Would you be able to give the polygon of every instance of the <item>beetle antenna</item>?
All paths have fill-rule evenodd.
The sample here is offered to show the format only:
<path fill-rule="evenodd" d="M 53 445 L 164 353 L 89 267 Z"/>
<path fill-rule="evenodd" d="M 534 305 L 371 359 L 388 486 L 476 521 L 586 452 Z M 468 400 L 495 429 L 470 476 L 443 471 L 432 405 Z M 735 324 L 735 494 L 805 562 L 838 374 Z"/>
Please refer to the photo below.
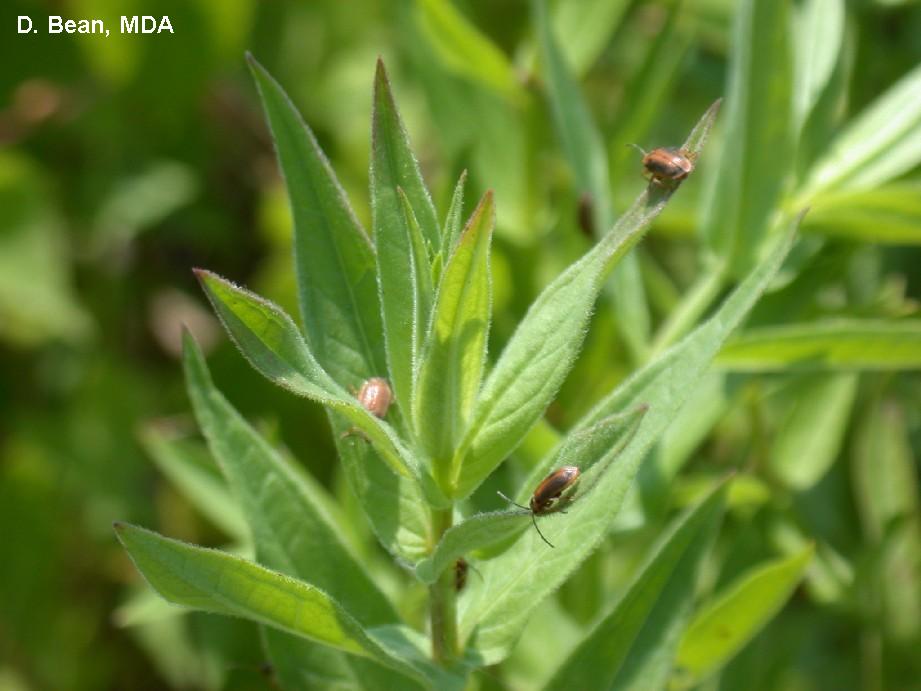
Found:
<path fill-rule="evenodd" d="M 525 510 L 530 512 L 531 510 L 530 508 L 521 505 L 511 500 L 510 498 L 500 491 L 497 491 L 497 494 L 504 499 L 509 503 L 517 507 Z"/>
<path fill-rule="evenodd" d="M 534 526 L 541 538 L 549 547 L 554 548 L 554 545 L 547 540 L 540 530 L 537 524 L 536 520 L 536 516 L 532 510 L 531 516 L 532 514 L 532 521 Z"/>
<path fill-rule="evenodd" d="M 631 147 L 633 147 L 639 151 L 645 156 L 647 155 L 647 151 L 638 145 L 634 143 L 629 143 L 624 146 Z"/>

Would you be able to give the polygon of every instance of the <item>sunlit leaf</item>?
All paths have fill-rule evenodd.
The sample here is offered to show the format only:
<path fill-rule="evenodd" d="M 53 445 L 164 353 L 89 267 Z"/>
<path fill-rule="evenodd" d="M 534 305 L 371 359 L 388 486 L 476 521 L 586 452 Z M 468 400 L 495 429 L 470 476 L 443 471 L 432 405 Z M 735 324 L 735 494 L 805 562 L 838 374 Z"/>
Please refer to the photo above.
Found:
<path fill-rule="evenodd" d="M 462 633 L 487 662 L 503 659 L 517 638 L 528 617 L 547 595 L 554 591 L 593 550 L 606 533 L 622 505 L 627 492 L 644 458 L 669 425 L 727 337 L 746 315 L 775 275 L 788 252 L 797 220 L 770 254 L 728 298 L 710 319 L 659 359 L 640 370 L 597 406 L 576 428 L 583 429 L 610 415 L 645 404 L 649 407 L 631 444 L 618 457 L 589 495 L 567 506 L 567 514 L 544 517 L 542 528 L 556 548 L 548 548 L 533 531 L 526 532 L 514 545 L 500 556 L 482 564 L 483 582 L 472 583 L 461 614 Z"/>
<path fill-rule="evenodd" d="M 720 366 L 733 371 L 775 371 L 794 367 L 801 370 L 854 369 L 877 370 L 892 370 L 915 369 L 921 367 L 921 322 L 914 320 L 829 320 L 820 322 L 756 328 L 742 333 L 722 350 L 717 361 Z"/>
<path fill-rule="evenodd" d="M 696 615 L 685 634 L 678 651 L 675 680 L 677 688 L 687 688 L 704 679 L 725 664 L 772 619 L 783 606 L 800 580 L 813 555 L 814 548 L 810 545 L 797 554 L 758 566 L 730 585 Z"/>
<path fill-rule="evenodd" d="M 673 656 L 691 612 L 698 572 L 712 540 L 722 512 L 725 495 L 724 489 L 715 492 L 676 521 L 652 549 L 646 562 L 638 571 L 626 592 L 599 620 L 557 671 L 544 689 L 600 688 L 621 689 L 661 687 L 668 678 Z"/>

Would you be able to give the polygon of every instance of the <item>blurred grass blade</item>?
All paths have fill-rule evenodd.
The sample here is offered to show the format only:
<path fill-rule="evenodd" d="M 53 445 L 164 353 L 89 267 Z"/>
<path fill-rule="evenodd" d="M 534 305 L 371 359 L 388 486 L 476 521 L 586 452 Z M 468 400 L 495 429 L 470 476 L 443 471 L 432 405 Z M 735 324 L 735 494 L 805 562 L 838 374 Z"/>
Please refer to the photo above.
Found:
<path fill-rule="evenodd" d="M 722 514 L 726 492 L 725 482 L 720 487 L 677 520 L 658 542 L 624 594 L 597 622 L 544 687 L 548 691 L 555 690 L 601 688 L 608 689 L 663 688 L 668 677 L 674 654 L 690 615 L 700 566 L 709 550 Z"/>
<path fill-rule="evenodd" d="M 372 134 L 371 187 L 373 236 L 377 254 L 377 273 L 382 306 L 384 333 L 391 384 L 404 419 L 410 420 L 414 373 L 431 307 L 432 293 L 430 261 L 440 249 L 440 228 L 431 199 L 412 151 L 395 103 L 383 62 L 379 60 L 375 78 Z M 424 253 L 420 251 L 419 233 L 429 246 Z"/>
<path fill-rule="evenodd" d="M 836 373 L 814 377 L 804 377 L 793 382 L 793 390 L 790 394 L 791 403 L 774 437 L 769 460 L 772 473 L 789 488 L 800 491 L 809 489 L 824 476 L 836 459 L 843 445 L 851 410 L 857 394 L 858 375 L 851 373 Z"/>
<path fill-rule="evenodd" d="M 921 245 L 921 185 L 916 181 L 891 184 L 864 190 L 848 190 L 820 193 L 813 199 L 809 214 L 804 222 L 804 230 L 819 233 L 826 236 L 880 244 L 911 245 Z"/>
<path fill-rule="evenodd" d="M 920 64 L 878 98 L 850 123 L 844 131 L 836 138 L 827 152 L 813 167 L 801 197 L 807 199 L 822 191 L 837 189 L 864 189 L 881 185 L 916 167 L 921 161 L 921 66 Z"/>
<path fill-rule="evenodd" d="M 741 0 L 736 10 L 727 97 L 726 136 L 713 195 L 703 221 L 703 234 L 710 252 L 723 261 L 734 276 L 745 275 L 756 262 L 771 225 L 771 219 L 793 165 L 792 104 L 793 83 L 790 38 L 790 0 Z"/>
<path fill-rule="evenodd" d="M 599 293 L 605 273 L 639 241 L 648 225 L 663 209 L 675 188 L 660 188 L 650 185 L 602 239 L 581 259 L 568 268 L 546 287 L 520 323 L 485 382 L 477 401 L 468 432 L 458 452 L 460 461 L 454 497 L 466 497 L 503 461 L 541 416 L 568 372 L 583 340 L 589 314 Z M 718 111 L 719 101 L 710 107 L 692 131 L 685 145 L 691 152 L 699 153 Z"/>
<path fill-rule="evenodd" d="M 794 24 L 794 82 L 793 103 L 796 128 L 801 129 L 832 76 L 843 46 L 845 23 L 845 0 L 807 0 L 793 6 Z"/>
<path fill-rule="evenodd" d="M 802 370 L 857 369 L 891 371 L 921 368 L 921 320 L 872 320 L 843 319 L 769 327 L 759 327 L 743 332 L 722 350 L 717 360 L 718 365 L 728 370 L 753 372 L 786 370 L 792 367 Z"/>
<path fill-rule="evenodd" d="M 495 216 L 492 193 L 487 192 L 468 222 L 443 272 L 421 361 L 418 377 L 418 389 L 414 398 L 414 425 L 421 443 L 435 464 L 436 474 L 447 474 L 454 449 L 465 429 L 480 385 L 485 362 L 491 302 L 490 294 L 489 255 Z"/>
<path fill-rule="evenodd" d="M 610 416 L 583 432 L 568 435 L 557 448 L 535 467 L 516 497 L 518 503 L 526 505 L 533 490 L 551 471 L 564 465 L 576 465 L 583 475 L 569 496 L 572 501 L 579 500 L 594 488 L 599 478 L 634 436 L 645 413 L 645 407 L 628 413 Z M 514 508 L 510 511 L 478 514 L 451 527 L 443 536 L 429 559 L 424 560 L 417 566 L 416 575 L 425 582 L 431 583 L 446 569 L 453 565 L 457 558 L 474 553 L 491 556 L 495 547 L 508 543 L 531 523 L 529 515 Z"/>
<path fill-rule="evenodd" d="M 603 236 L 611 226 L 613 220 L 607 151 L 600 133 L 590 113 L 578 85 L 566 64 L 554 37 L 543 0 L 533 0 L 533 5 L 545 74 L 547 95 L 557 132 L 570 165 L 574 173 L 578 194 L 589 194 L 592 224 L 597 236 Z M 648 344 L 650 328 L 650 319 L 635 254 L 627 254 L 615 270 L 612 280 L 614 308 L 621 335 L 635 360 L 640 360 Z"/>
<path fill-rule="evenodd" d="M 420 25 L 433 50 L 450 70 L 502 94 L 517 100 L 524 96 L 516 78 L 514 68 L 505 55 L 494 43 L 456 9 L 449 0 L 416 0 L 415 5 Z"/>
<path fill-rule="evenodd" d="M 299 304 L 306 338 L 319 363 L 338 381 L 357 386 L 367 376 L 384 375 L 386 364 L 380 334 L 382 330 L 375 275 L 374 251 L 370 241 L 357 219 L 329 163 L 311 131 L 278 83 L 249 55 L 250 67 L 258 88 L 272 133 L 280 167 L 286 182 L 294 224 L 294 246 Z M 366 359 L 356 361 L 355 352 L 363 353 Z"/>
<path fill-rule="evenodd" d="M 866 414 L 858 427 L 853 453 L 852 471 L 854 494 L 864 533 L 875 554 L 866 573 L 868 591 L 872 592 L 870 616 L 881 623 L 884 633 L 893 640 L 910 648 L 921 634 L 921 583 L 907 574 L 917 573 L 921 560 L 921 506 L 916 458 L 912 445 L 909 413 L 894 396 L 877 393 L 872 398 Z"/>
<path fill-rule="evenodd" d="M 317 363 L 292 320 L 277 306 L 207 271 L 198 270 L 197 274 L 213 307 L 240 350 L 256 370 L 278 385 L 330 407 L 347 419 L 364 434 L 393 472 L 403 477 L 416 479 L 434 503 L 444 503 L 429 475 L 420 469 L 416 460 L 404 446 L 391 427 L 361 406 L 356 399 L 345 392 Z"/>
<path fill-rule="evenodd" d="M 564 53 L 567 64 L 571 65 L 574 75 L 583 75 L 596 61 L 621 23 L 623 17 L 630 5 L 629 0 L 563 0 L 554 4 L 552 15 L 552 24 L 555 35 L 564 38 L 560 43 L 560 49 Z"/>
<path fill-rule="evenodd" d="M 688 688 L 698 683 L 723 666 L 757 634 L 781 609 L 801 579 L 813 555 L 814 547 L 810 545 L 793 556 L 776 560 L 755 568 L 726 588 L 716 599 L 697 614 L 685 634 L 677 655 L 675 688 Z"/>
<path fill-rule="evenodd" d="M 301 470 L 286 460 L 253 429 L 214 386 L 203 355 L 189 334 L 184 337 L 184 364 L 189 394 L 200 426 L 238 501 L 245 513 L 252 532 L 259 562 L 322 589 L 345 606 L 363 626 L 373 626 L 397 621 L 398 617 L 392 605 L 367 575 L 367 569 L 349 549 L 336 516 L 337 508 L 321 487 Z"/>
<path fill-rule="evenodd" d="M 407 663 L 394 657 L 366 633 L 359 623 L 334 600 L 313 586 L 220 551 L 193 546 L 132 525 L 119 523 L 115 525 L 117 536 L 130 555 L 136 567 L 154 589 L 168 601 L 194 609 L 252 620 L 348 653 L 367 657 L 417 678 L 419 674 Z"/>
<path fill-rule="evenodd" d="M 231 538 L 241 543 L 250 541 L 250 533 L 245 517 L 236 504 L 229 489 L 203 444 L 189 440 L 177 438 L 160 429 L 153 423 L 142 428 L 140 435 L 141 443 L 158 468 L 177 488 L 180 492 L 194 507 Z"/>
<path fill-rule="evenodd" d="M 461 617 L 462 633 L 487 664 L 503 659 L 514 644 L 534 609 L 564 581 L 592 551 L 611 525 L 643 460 L 671 423 L 727 337 L 746 315 L 776 274 L 788 252 L 799 219 L 795 219 L 769 255 L 736 289 L 710 319 L 659 359 L 638 372 L 598 405 L 574 428 L 583 430 L 607 416 L 645 404 L 649 407 L 632 442 L 598 480 L 593 492 L 569 505 L 566 515 L 546 517 L 542 528 L 557 548 L 549 549 L 532 530 L 526 533 L 501 556 L 482 564 L 483 584 L 472 584 Z"/>
<path fill-rule="evenodd" d="M 443 244 L 442 251 L 446 261 L 448 261 L 460 236 L 463 225 L 464 194 L 468 171 L 464 170 L 459 178 L 452 196 L 443 229 Z"/>

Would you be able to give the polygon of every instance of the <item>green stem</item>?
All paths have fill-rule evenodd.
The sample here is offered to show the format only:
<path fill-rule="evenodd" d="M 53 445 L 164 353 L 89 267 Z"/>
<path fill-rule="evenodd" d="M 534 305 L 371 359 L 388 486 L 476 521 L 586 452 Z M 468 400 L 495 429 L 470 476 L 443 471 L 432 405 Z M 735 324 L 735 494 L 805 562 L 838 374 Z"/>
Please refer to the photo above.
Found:
<path fill-rule="evenodd" d="M 698 321 L 711 305 L 723 287 L 724 281 L 724 273 L 722 267 L 711 267 L 702 272 L 698 279 L 659 330 L 650 351 L 648 359 L 653 360 L 670 346 L 686 334 Z"/>
<path fill-rule="evenodd" d="M 456 594 L 453 569 L 446 569 L 434 584 L 430 585 L 430 619 L 433 659 L 444 665 L 450 664 L 458 655 L 458 644 Z M 436 544 L 451 526 L 453 519 L 453 509 L 449 508 L 444 510 L 433 510 L 432 514 L 435 539 Z"/>

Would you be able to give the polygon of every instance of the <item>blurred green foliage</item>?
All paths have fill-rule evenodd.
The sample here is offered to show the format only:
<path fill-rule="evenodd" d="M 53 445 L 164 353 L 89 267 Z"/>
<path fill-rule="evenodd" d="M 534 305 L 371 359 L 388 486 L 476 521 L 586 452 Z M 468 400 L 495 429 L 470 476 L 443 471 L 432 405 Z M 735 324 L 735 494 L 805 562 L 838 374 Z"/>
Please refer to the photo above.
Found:
<path fill-rule="evenodd" d="M 369 116 L 374 59 L 385 56 L 404 118 L 439 210 L 446 209 L 459 172 L 468 169 L 468 201 L 494 188 L 498 221 L 492 264 L 494 321 L 489 352 L 498 352 L 538 291 L 591 245 L 579 222 L 580 193 L 599 182 L 580 180 L 548 107 L 532 91 L 543 75 L 529 3 L 476 0 L 261 2 L 254 0 L 72 0 L 66 3 L 13 0 L 4 3 L 0 49 L 0 515 L 5 551 L 0 577 L 0 688 L 265 688 L 260 640 L 249 624 L 198 614 L 179 617 L 147 593 L 110 533 L 112 519 L 127 519 L 200 544 L 245 546 L 230 525 L 197 512 L 177 488 L 202 487 L 214 470 L 193 433 L 177 359 L 182 322 L 210 349 L 209 366 L 228 399 L 334 492 L 368 550 L 367 527 L 338 470 L 324 412 L 260 379 L 220 335 L 189 270 L 203 265 L 247 285 L 297 314 L 287 202 L 243 52 L 251 50 L 284 85 L 312 127 L 366 227 Z M 921 291 L 921 174 L 915 162 L 882 183 L 888 162 L 847 158 L 891 120 L 861 122 L 834 167 L 815 180 L 805 174 L 844 126 L 905 75 L 914 74 L 906 99 L 917 99 L 921 5 L 910 0 L 850 0 L 834 22 L 834 2 L 814 22 L 796 15 L 797 32 L 753 36 L 749 68 L 783 75 L 793 69 L 772 60 L 787 44 L 815 51 L 814 73 L 796 74 L 790 124 L 776 121 L 774 94 L 757 93 L 747 102 L 764 111 L 749 139 L 760 163 L 754 167 L 716 155 L 729 126 L 635 254 L 643 289 L 635 323 L 651 332 L 680 334 L 683 324 L 668 321 L 687 293 L 700 295 L 702 314 L 724 286 L 698 282 L 708 257 L 731 258 L 717 273 L 737 278 L 757 259 L 758 224 L 745 221 L 782 194 L 757 178 L 796 155 L 799 190 L 819 191 L 785 284 L 758 305 L 743 336 L 721 355 L 725 369 L 707 379 L 655 453 L 658 467 L 682 472 L 672 486 L 646 493 L 670 507 L 698 498 L 702 479 L 728 468 L 742 469 L 746 481 L 733 484 L 729 515 L 705 580 L 721 592 L 767 559 L 792 559 L 813 541 L 817 555 L 791 604 L 706 688 L 909 689 L 921 676 L 917 654 L 921 641 L 919 462 L 921 448 L 921 358 L 917 320 L 899 325 L 898 347 L 874 321 L 915 316 Z M 615 217 L 641 189 L 638 159 L 626 143 L 648 147 L 679 142 L 709 103 L 729 91 L 729 122 L 752 77 L 728 71 L 737 2 L 730 0 L 559 0 L 550 7 L 554 31 L 599 129 Z M 547 606 L 551 633 L 535 621 L 502 671 L 515 688 L 526 688 L 554 665 L 540 645 L 549 635 L 571 640 L 625 587 L 661 522 L 643 520 L 623 516 L 617 558 L 605 550 L 588 560 Z M 555 433 L 572 425 L 643 356 L 608 310 L 598 309 L 581 356 L 546 417 L 497 482 L 518 483 Z M 176 34 L 98 37 L 13 34 L 15 16 L 59 13 L 74 17 L 116 17 L 123 12 L 169 14 Z M 836 347 L 830 374 L 787 371 L 819 338 Z M 908 122 L 891 146 L 916 148 L 921 126 Z M 202 475 L 186 482 L 167 471 L 191 457 Z M 374 580 L 394 592 L 401 574 L 382 566 Z M 713 189 L 728 205 L 699 217 Z M 409 620 L 422 616 L 410 592 L 400 605 Z M 840 46 L 840 60 L 821 61 L 826 42 Z M 472 501 L 493 509 L 492 484 Z M 794 154 L 783 127 L 804 132 Z"/>

